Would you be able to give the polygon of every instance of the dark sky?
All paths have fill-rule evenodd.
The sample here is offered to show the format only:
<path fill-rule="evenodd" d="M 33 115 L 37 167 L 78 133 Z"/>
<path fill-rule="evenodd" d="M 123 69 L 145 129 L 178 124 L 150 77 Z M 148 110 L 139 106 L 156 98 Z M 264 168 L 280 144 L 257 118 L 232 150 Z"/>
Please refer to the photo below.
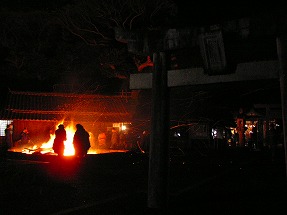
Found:
<path fill-rule="evenodd" d="M 73 2 L 70 0 L 1 0 L 1 8 L 6 8 L 4 7 L 12 8 L 17 11 L 18 10 L 31 10 L 46 9 L 50 9 L 52 10 L 62 6 L 70 2 Z"/>
<path fill-rule="evenodd" d="M 217 24 L 223 21 L 235 19 L 250 16 L 263 15 L 268 13 L 272 13 L 278 11 L 287 11 L 284 1 L 275 0 L 267 2 L 251 1 L 223 1 L 201 0 L 194 1 L 182 0 L 175 0 L 178 4 L 178 13 L 179 21 L 184 25 L 194 25 L 199 26 L 206 25 Z M 16 10 L 36 10 L 40 9 L 47 10 L 53 10 L 73 1 L 69 0 L 2 0 L 0 7 L 3 8 L 7 7 L 12 8 Z M 4 89 L 2 87 L 1 91 Z"/>
<path fill-rule="evenodd" d="M 209 1 L 205 0 L 193 1 L 177 0 L 179 7 L 179 16 L 182 21 L 196 25 L 217 24 L 223 21 L 253 16 L 262 15 L 269 13 L 273 13 L 279 11 L 286 11 L 287 7 L 285 1 L 281 0 L 267 1 L 248 1 L 244 0 L 240 1 Z"/>
<path fill-rule="evenodd" d="M 240 18 L 247 16 L 252 16 L 258 14 L 266 14 L 264 13 L 275 11 L 279 8 L 283 10 L 287 7 L 282 5 L 284 1 L 275 0 L 268 2 L 246 1 L 242 0 L 242 1 L 219 1 L 199 0 L 195 1 L 177 0 L 174 1 L 178 3 L 179 11 L 178 9 L 179 23 L 186 26 L 194 25 L 199 26 L 206 25 L 217 24 L 222 21 Z M 62 6 L 68 3 L 74 1 L 68 0 L 2 0 L 0 7 L 7 7 L 12 8 L 18 10 L 26 10 L 45 9 L 52 10 Z"/>
<path fill-rule="evenodd" d="M 285 11 L 287 7 L 284 0 L 262 1 L 248 1 L 244 0 L 240 1 L 239 0 L 231 1 L 221 1 L 199 0 L 194 1 L 180 0 L 174 0 L 178 5 L 178 15 L 180 20 L 183 24 L 187 23 L 196 25 L 209 24 L 214 24 L 221 21 L 245 17 L 246 16 L 260 15 L 278 10 Z M 52 10 L 57 9 L 67 4 L 72 3 L 77 0 L 11 0 L 2 0 L 0 7 L 3 8 L 7 7 L 16 10 L 33 10 L 37 9 L 48 10 Z"/>

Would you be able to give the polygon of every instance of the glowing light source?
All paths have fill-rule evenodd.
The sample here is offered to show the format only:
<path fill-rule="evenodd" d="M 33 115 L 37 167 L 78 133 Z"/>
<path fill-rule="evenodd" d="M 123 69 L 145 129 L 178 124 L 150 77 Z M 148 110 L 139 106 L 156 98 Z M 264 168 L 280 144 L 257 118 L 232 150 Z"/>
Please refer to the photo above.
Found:
<path fill-rule="evenodd" d="M 121 128 L 121 130 L 126 130 L 127 126 L 126 128 L 126 125 L 122 125 Z"/>

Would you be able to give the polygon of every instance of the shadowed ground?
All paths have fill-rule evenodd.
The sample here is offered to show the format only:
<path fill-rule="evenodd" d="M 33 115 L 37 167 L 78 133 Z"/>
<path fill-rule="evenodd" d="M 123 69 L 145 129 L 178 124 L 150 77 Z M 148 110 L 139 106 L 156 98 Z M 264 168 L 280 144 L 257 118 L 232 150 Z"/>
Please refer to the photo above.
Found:
<path fill-rule="evenodd" d="M 190 155 L 176 159 L 171 163 L 169 183 L 169 199 L 167 209 L 153 209 L 147 208 L 147 193 L 148 159 L 145 155 L 131 152 L 89 155 L 82 160 L 69 157 L 60 160 L 57 156 L 29 155 L 18 153 L 9 153 L 6 161 L 0 163 L 1 214 L 112 214 L 215 214 L 240 214 L 252 211 L 256 214 L 262 213 L 287 214 L 287 187 L 283 152 L 279 154 L 276 161 L 271 162 L 270 151 L 253 151 L 238 148 L 221 151 L 213 151 L 204 156 Z"/>

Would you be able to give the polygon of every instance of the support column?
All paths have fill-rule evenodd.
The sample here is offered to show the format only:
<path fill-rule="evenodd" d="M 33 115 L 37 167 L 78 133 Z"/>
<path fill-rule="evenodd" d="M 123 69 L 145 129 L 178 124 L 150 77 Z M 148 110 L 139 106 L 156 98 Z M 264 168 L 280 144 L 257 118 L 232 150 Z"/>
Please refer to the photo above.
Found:
<path fill-rule="evenodd" d="M 154 209 L 161 211 L 165 211 L 167 209 L 168 197 L 168 193 L 169 157 L 169 94 L 167 84 L 167 77 L 166 58 L 165 53 L 162 52 L 158 53 L 154 53 L 153 57 L 154 67 L 153 75 L 152 92 L 152 123 L 151 138 L 149 156 L 149 166 L 148 189 L 148 207 Z"/>
<path fill-rule="evenodd" d="M 285 153 L 285 159 L 286 177 L 287 180 L 287 35 L 286 33 L 277 37 L 277 50 L 280 68 L 279 72 L 280 82 L 281 99 L 282 115 L 283 128 L 284 144 L 283 142 Z"/>

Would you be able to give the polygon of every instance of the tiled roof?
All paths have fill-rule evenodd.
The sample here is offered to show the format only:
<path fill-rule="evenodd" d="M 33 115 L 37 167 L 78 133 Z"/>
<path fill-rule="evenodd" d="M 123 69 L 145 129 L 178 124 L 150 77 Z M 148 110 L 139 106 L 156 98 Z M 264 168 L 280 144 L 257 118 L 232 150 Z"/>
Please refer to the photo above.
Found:
<path fill-rule="evenodd" d="M 78 94 L 68 93 L 48 93 L 26 92 L 22 92 L 10 91 L 8 97 L 6 108 L 2 111 L 1 118 L 4 119 L 39 120 L 71 120 L 97 122 L 97 121 L 114 122 L 130 121 L 134 108 L 133 106 L 134 102 L 130 95 L 123 95 L 110 96 L 102 95 Z"/>

